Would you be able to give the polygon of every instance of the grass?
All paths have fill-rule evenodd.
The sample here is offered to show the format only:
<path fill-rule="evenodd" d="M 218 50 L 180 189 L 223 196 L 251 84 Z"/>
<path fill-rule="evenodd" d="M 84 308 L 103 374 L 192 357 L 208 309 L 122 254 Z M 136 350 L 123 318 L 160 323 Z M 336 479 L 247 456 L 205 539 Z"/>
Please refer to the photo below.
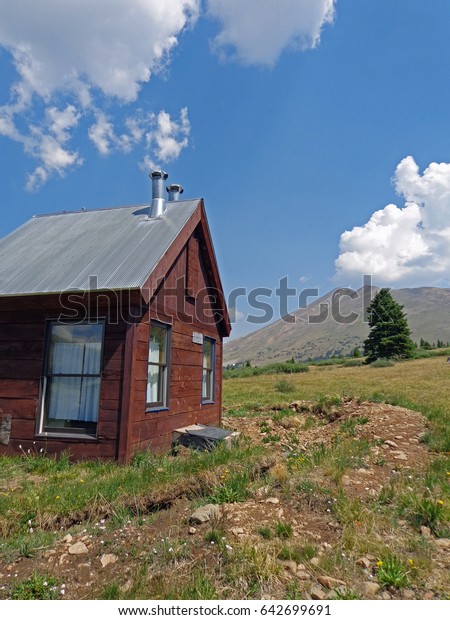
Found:
<path fill-rule="evenodd" d="M 35 573 L 28 579 L 15 584 L 12 588 L 10 598 L 13 600 L 53 600 L 58 598 L 59 594 L 58 582 L 54 577 L 47 575 L 40 575 Z"/>
<path fill-rule="evenodd" d="M 56 460 L 40 455 L 38 464 L 33 461 L 33 470 L 38 465 L 40 475 L 29 477 L 31 460 L 14 457 L 0 457 L 0 489 L 3 481 L 8 482 L 7 491 L 3 491 L 0 506 L 0 552 L 13 547 L 32 553 L 37 539 L 47 532 L 76 523 L 108 518 L 120 525 L 131 516 L 138 516 L 171 504 L 177 497 L 203 497 L 211 494 L 215 502 L 238 501 L 248 493 L 248 485 L 258 473 L 259 463 L 265 461 L 264 449 L 253 446 L 244 441 L 237 444 L 230 450 L 223 446 L 211 452 L 199 452 L 191 451 L 182 457 L 156 456 L 149 453 L 135 460 L 134 465 L 126 467 L 115 463 L 91 462 L 75 464 L 61 469 L 53 467 Z M 225 473 L 232 469 L 233 475 Z"/>
<path fill-rule="evenodd" d="M 224 410 L 253 410 L 263 407 L 273 407 L 281 410 L 285 408 L 294 400 L 324 401 L 326 395 L 353 396 L 357 398 L 384 402 L 420 411 L 430 420 L 430 427 L 426 440 L 431 450 L 441 452 L 450 452 L 450 365 L 446 364 L 442 355 L 423 359 L 418 359 L 397 363 L 393 366 L 378 368 L 374 371 L 371 367 L 350 367 L 334 366 L 328 367 L 310 366 L 310 372 L 303 375 L 290 375 L 289 380 L 295 388 L 287 397 L 276 390 L 276 376 L 262 375 L 255 378 L 229 379 L 224 384 Z"/>

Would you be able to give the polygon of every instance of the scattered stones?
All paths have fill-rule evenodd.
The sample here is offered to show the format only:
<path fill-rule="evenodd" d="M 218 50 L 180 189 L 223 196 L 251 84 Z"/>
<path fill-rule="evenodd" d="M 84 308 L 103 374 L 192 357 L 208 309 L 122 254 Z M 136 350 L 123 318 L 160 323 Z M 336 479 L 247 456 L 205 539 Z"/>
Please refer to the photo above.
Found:
<path fill-rule="evenodd" d="M 208 504 L 195 510 L 190 519 L 191 522 L 197 524 L 202 524 L 210 521 L 210 520 L 219 516 L 220 512 L 219 506 L 212 504 Z"/>
<path fill-rule="evenodd" d="M 244 535 L 244 529 L 240 527 L 232 527 L 231 530 L 232 534 L 239 537 L 240 536 Z"/>
<path fill-rule="evenodd" d="M 366 557 L 361 557 L 356 560 L 356 565 L 362 567 L 366 569 L 370 569 L 371 565 L 371 564 L 370 560 Z"/>
<path fill-rule="evenodd" d="M 312 601 L 313 600 L 325 600 L 326 598 L 326 594 L 324 590 L 321 587 L 317 586 L 313 586 L 311 589 L 310 593 Z"/>
<path fill-rule="evenodd" d="M 79 541 L 69 546 L 68 551 L 69 554 L 74 555 L 79 555 L 88 553 L 88 549 L 86 545 L 81 541 Z"/>
<path fill-rule="evenodd" d="M 383 443 L 388 446 L 394 448 L 398 448 L 398 443 L 397 445 L 394 441 L 388 440 L 387 440 Z"/>
<path fill-rule="evenodd" d="M 420 532 L 423 537 L 426 538 L 430 538 L 431 536 L 431 532 L 430 528 L 425 526 L 421 526 L 420 528 Z"/>
<path fill-rule="evenodd" d="M 68 544 L 72 542 L 73 538 L 74 537 L 70 534 L 66 534 L 62 540 L 62 542 Z"/>
<path fill-rule="evenodd" d="M 272 504 L 279 504 L 279 499 L 275 497 L 270 497 L 265 500 L 265 503 Z"/>
<path fill-rule="evenodd" d="M 314 557 L 310 560 L 310 564 L 312 564 L 314 566 L 318 566 L 320 562 L 320 559 L 318 557 Z"/>
<path fill-rule="evenodd" d="M 107 553 L 109 554 L 103 554 L 100 559 L 101 564 L 103 568 L 111 564 L 113 564 L 117 562 L 118 558 L 115 554 Z"/>
<path fill-rule="evenodd" d="M 377 595 L 381 588 L 379 584 L 374 582 L 364 582 L 362 585 L 364 595 L 371 599 L 375 597 Z"/>
<path fill-rule="evenodd" d="M 382 600 L 392 600 L 392 596 L 387 592 L 385 592 L 387 591 L 383 592 L 381 596 Z"/>
<path fill-rule="evenodd" d="M 408 458 L 404 452 L 399 451 L 395 453 L 394 459 L 396 460 L 400 460 L 404 461 L 408 460 Z"/>
<path fill-rule="evenodd" d="M 440 539 L 436 539 L 435 542 L 437 546 L 444 550 L 450 550 L 450 539 L 446 538 L 442 538 Z"/>
<path fill-rule="evenodd" d="M 339 586 L 345 585 L 345 582 L 339 579 L 333 578 L 325 575 L 317 577 L 320 584 L 330 590 Z"/>
<path fill-rule="evenodd" d="M 402 594 L 402 598 L 406 600 L 412 600 L 416 598 L 415 593 L 413 590 L 409 589 L 405 589 L 400 593 Z"/>
<path fill-rule="evenodd" d="M 301 581 L 305 581 L 310 579 L 310 574 L 305 571 L 297 571 L 296 574 L 297 579 Z"/>
<path fill-rule="evenodd" d="M 428 591 L 424 593 L 422 597 L 423 600 L 430 600 L 434 599 L 434 592 L 432 591 Z"/>
<path fill-rule="evenodd" d="M 197 530 L 195 527 L 190 527 L 188 531 L 189 536 L 190 535 L 192 535 L 196 534 Z"/>
<path fill-rule="evenodd" d="M 341 483 L 345 486 L 349 486 L 351 482 L 350 477 L 347 475 L 343 475 L 341 479 Z"/>

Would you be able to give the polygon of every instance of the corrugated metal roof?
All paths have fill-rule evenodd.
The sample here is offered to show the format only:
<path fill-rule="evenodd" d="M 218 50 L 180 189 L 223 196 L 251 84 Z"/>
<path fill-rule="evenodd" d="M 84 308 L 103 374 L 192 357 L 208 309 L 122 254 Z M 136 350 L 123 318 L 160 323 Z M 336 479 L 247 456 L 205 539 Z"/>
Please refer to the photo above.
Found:
<path fill-rule="evenodd" d="M 0 241 L 0 296 L 46 293 L 56 293 L 71 290 L 92 290 L 92 278 L 97 278 L 95 288 L 117 290 L 141 287 L 199 205 L 199 200 L 166 202 L 167 207 L 162 217 L 146 219 L 148 206 L 136 206 L 36 216 Z"/>

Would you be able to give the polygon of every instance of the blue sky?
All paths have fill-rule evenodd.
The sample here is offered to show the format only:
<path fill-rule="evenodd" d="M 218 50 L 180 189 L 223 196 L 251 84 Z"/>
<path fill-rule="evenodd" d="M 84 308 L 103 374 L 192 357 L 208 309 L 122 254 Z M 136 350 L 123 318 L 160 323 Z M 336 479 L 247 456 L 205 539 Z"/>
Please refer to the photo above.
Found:
<path fill-rule="evenodd" d="M 36 213 L 140 203 L 150 200 L 151 188 L 146 172 L 159 165 L 169 172 L 169 181 L 183 184 L 186 197 L 204 197 L 226 294 L 238 287 L 275 289 L 283 276 L 298 290 L 317 287 L 321 295 L 337 285 L 361 286 L 364 273 L 372 274 L 374 284 L 391 286 L 450 285 L 450 79 L 450 3 L 446 0 L 336 0 L 157 0 L 65 0 L 41 0 L 37 3 L 0 0 L 0 128 L 2 207 L 0 237 L 5 235 Z M 245 323 L 246 302 L 238 301 L 235 337 L 253 328 Z"/>

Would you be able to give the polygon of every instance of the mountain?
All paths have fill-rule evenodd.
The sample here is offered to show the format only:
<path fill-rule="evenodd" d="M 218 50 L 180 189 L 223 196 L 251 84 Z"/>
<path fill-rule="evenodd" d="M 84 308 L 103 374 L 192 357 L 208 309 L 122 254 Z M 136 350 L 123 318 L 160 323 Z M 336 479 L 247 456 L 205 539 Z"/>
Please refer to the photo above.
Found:
<path fill-rule="evenodd" d="M 242 363 L 248 360 L 255 365 L 260 365 L 270 362 L 285 361 L 293 357 L 298 360 L 318 359 L 351 354 L 355 347 L 361 347 L 369 332 L 368 324 L 363 322 L 364 310 L 379 288 L 373 287 L 363 287 L 357 291 L 357 297 L 353 299 L 340 293 L 341 289 L 336 289 L 307 306 L 292 313 L 295 318 L 294 323 L 280 319 L 246 336 L 227 342 L 224 348 L 224 365 Z M 450 289 L 427 287 L 390 290 L 397 302 L 404 306 L 413 340 L 417 342 L 422 338 L 431 343 L 439 339 L 445 342 L 450 341 Z M 316 322 L 321 313 L 325 319 Z M 338 318 L 351 316 L 353 320 Z"/>

